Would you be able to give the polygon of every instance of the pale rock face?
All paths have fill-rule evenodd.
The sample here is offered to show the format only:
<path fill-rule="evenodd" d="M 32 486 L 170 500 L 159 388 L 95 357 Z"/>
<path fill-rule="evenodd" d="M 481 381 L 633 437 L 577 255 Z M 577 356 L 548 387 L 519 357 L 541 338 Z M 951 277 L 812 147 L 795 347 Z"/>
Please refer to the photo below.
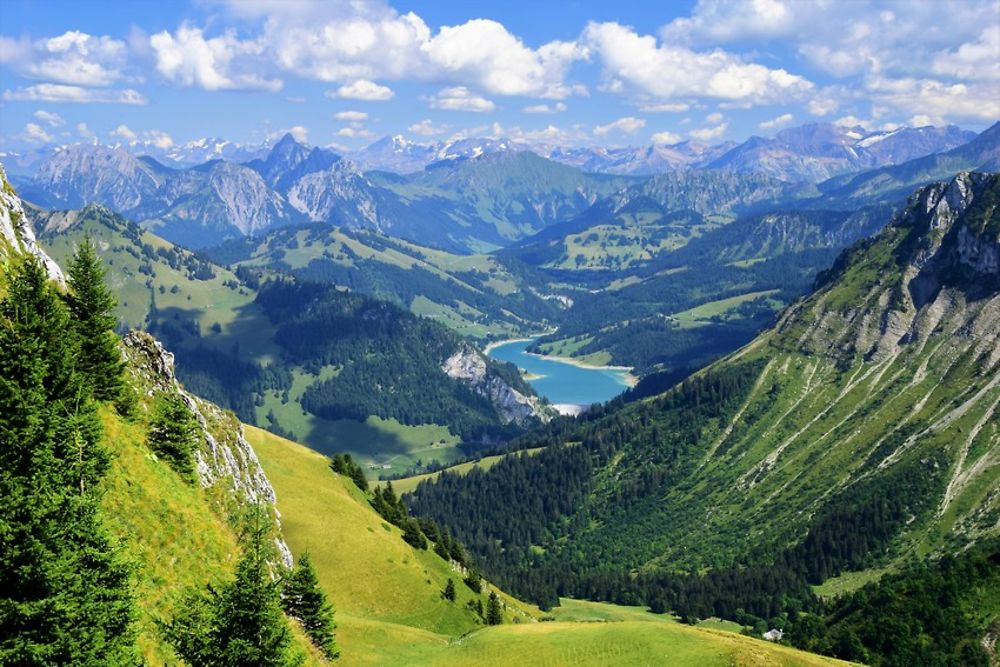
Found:
<path fill-rule="evenodd" d="M 288 204 L 315 222 L 331 222 L 353 227 L 370 226 L 383 232 L 375 203 L 370 194 L 371 185 L 352 163 L 346 160 L 341 160 L 325 170 L 306 174 L 295 182 L 288 192 Z"/>
<path fill-rule="evenodd" d="M 273 509 L 280 530 L 280 515 L 276 506 L 276 495 L 253 449 L 246 440 L 242 424 L 216 406 L 184 392 L 174 375 L 174 356 L 159 342 L 144 332 L 132 331 L 125 336 L 122 342 L 126 355 L 132 362 L 130 366 L 150 388 L 148 393 L 177 390 L 202 428 L 200 448 L 195 452 L 196 468 L 201 485 L 206 488 L 229 481 L 231 491 L 241 502 L 249 504 L 266 503 Z M 279 537 L 276 544 L 282 564 L 287 568 L 292 567 L 292 555 L 286 543 Z"/>
<path fill-rule="evenodd" d="M 469 346 L 464 346 L 443 362 L 442 369 L 449 377 L 461 381 L 486 398 L 494 405 L 505 422 L 525 426 L 536 420 L 548 421 L 549 415 L 536 397 L 527 396 L 516 390 L 498 377 L 490 374 L 484 356 Z"/>
<path fill-rule="evenodd" d="M 32 229 L 26 217 L 22 202 L 10 186 L 7 180 L 3 165 L 0 163 L 0 237 L 16 252 L 28 253 L 36 257 L 42 264 L 51 278 L 61 284 L 65 284 L 65 277 L 59 265 L 41 249 L 36 240 Z"/>

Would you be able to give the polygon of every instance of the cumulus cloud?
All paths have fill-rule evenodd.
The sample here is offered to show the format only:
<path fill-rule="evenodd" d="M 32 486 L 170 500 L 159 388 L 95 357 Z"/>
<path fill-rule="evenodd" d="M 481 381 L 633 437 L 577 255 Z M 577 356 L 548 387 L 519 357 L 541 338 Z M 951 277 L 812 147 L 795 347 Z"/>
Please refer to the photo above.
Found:
<path fill-rule="evenodd" d="M 619 131 L 628 134 L 632 134 L 645 126 L 646 120 L 633 117 L 623 117 L 607 124 L 595 126 L 593 132 L 595 136 L 604 136 L 614 131 Z"/>
<path fill-rule="evenodd" d="M 24 128 L 24 132 L 23 133 L 25 140 L 35 143 L 49 143 L 53 141 L 53 139 L 46 131 L 46 130 L 36 123 L 27 123 Z"/>
<path fill-rule="evenodd" d="M 761 129 L 771 129 L 783 126 L 793 121 L 794 117 L 792 113 L 785 113 L 775 118 L 758 123 Z"/>
<path fill-rule="evenodd" d="M 692 138 L 703 141 L 711 141 L 719 138 L 725 133 L 728 128 L 728 123 L 721 123 L 715 126 L 711 126 L 695 129 L 690 131 L 689 134 Z"/>
<path fill-rule="evenodd" d="M 234 30 L 228 30 L 216 37 L 206 38 L 201 29 L 185 24 L 174 33 L 164 31 L 150 36 L 150 45 L 155 54 L 157 71 L 167 80 L 186 86 L 197 86 L 207 90 L 250 89 L 277 91 L 282 87 L 282 82 L 274 78 L 265 78 L 256 73 L 254 63 L 259 62 L 264 50 L 263 44 L 255 40 L 239 40 Z"/>
<path fill-rule="evenodd" d="M 334 118 L 338 120 L 356 122 L 366 121 L 370 115 L 366 112 L 353 110 L 348 110 L 346 111 L 341 111 L 334 114 Z"/>
<path fill-rule="evenodd" d="M 24 39 L 17 40 L 0 36 L 0 62 L 9 66 L 23 76 L 55 83 L 83 86 L 104 87 L 112 85 L 124 77 L 122 70 L 127 62 L 127 47 L 125 43 L 107 36 L 94 36 L 74 29 L 57 36 L 32 41 Z"/>
<path fill-rule="evenodd" d="M 51 127 L 59 127 L 64 125 L 65 121 L 59 114 L 43 110 L 36 110 L 33 114 L 34 117 L 46 123 Z"/>
<path fill-rule="evenodd" d="M 389 87 L 381 85 L 366 79 L 359 79 L 348 84 L 342 85 L 335 91 L 329 91 L 325 94 L 330 97 L 368 101 L 389 101 L 395 94 Z"/>
<path fill-rule="evenodd" d="M 425 119 L 417 123 L 412 124 L 407 128 L 410 133 L 422 136 L 434 136 L 442 134 L 446 131 L 446 126 L 440 126 L 436 125 L 429 119 Z"/>
<path fill-rule="evenodd" d="M 567 105 L 562 102 L 557 102 L 553 104 L 539 104 L 526 106 L 522 108 L 522 111 L 526 113 L 541 114 L 551 114 L 566 111 Z"/>
<path fill-rule="evenodd" d="M 132 142 L 136 140 L 138 135 L 126 125 L 122 124 L 109 133 L 111 136 L 120 138 L 127 142 Z"/>
<path fill-rule="evenodd" d="M 652 35 L 640 35 L 631 28 L 613 22 L 588 24 L 581 38 L 583 42 L 601 61 L 610 90 L 630 90 L 665 101 L 680 97 L 698 97 L 749 102 L 757 104 L 781 102 L 798 99 L 815 86 L 808 79 L 781 69 L 772 69 L 759 64 L 744 62 L 740 57 L 718 49 L 708 52 L 699 52 L 673 44 L 659 43 Z"/>
<path fill-rule="evenodd" d="M 682 141 L 681 135 L 667 131 L 652 134 L 651 140 L 654 145 L 671 145 L 676 144 Z"/>
<path fill-rule="evenodd" d="M 171 136 L 165 132 L 160 130 L 148 130 L 143 133 L 144 142 L 152 145 L 160 149 L 166 150 L 173 146 L 174 142 Z"/>
<path fill-rule="evenodd" d="M 492 112 L 496 107 L 492 101 L 474 93 L 464 86 L 457 86 L 443 89 L 430 99 L 430 106 L 436 109 L 458 111 L 481 112 Z"/>
<path fill-rule="evenodd" d="M 132 89 L 115 90 L 86 88 L 78 86 L 59 84 L 43 83 L 12 90 L 4 90 L 3 99 L 10 101 L 63 102 L 84 103 L 114 103 L 132 105 L 145 105 L 149 101 L 140 93 Z"/>
<path fill-rule="evenodd" d="M 978 80 L 1000 81 L 1000 24 L 994 24 L 984 29 L 976 39 L 963 44 L 956 49 L 943 51 L 937 54 L 932 63 L 931 72 L 937 75 L 955 78 Z"/>

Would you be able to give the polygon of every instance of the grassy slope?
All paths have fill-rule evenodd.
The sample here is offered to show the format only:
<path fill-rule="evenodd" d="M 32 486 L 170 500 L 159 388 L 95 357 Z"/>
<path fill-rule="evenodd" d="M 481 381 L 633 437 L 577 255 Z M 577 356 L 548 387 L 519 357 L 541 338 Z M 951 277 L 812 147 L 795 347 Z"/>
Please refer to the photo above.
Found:
<path fill-rule="evenodd" d="M 506 596 L 508 624 L 490 628 L 482 627 L 464 605 L 474 594 L 459 583 L 457 605 L 444 601 L 439 594 L 449 576 L 457 578 L 446 563 L 431 552 L 416 552 L 401 540 L 398 529 L 387 525 L 373 512 L 353 485 L 329 470 L 326 459 L 311 450 L 255 428 L 247 428 L 248 435 L 276 491 L 285 535 L 295 555 L 310 550 L 321 582 L 337 609 L 338 639 L 343 649 L 343 665 L 594 665 L 823 665 L 840 663 L 729 633 L 688 627 L 638 609 L 571 600 L 553 614 L 556 621 L 532 623 L 541 613 Z M 523 623 L 510 623 L 516 615 Z"/>
<path fill-rule="evenodd" d="M 138 617 L 139 645 L 145 663 L 151 665 L 177 664 L 177 657 L 158 631 L 157 622 L 171 618 L 182 593 L 189 587 L 201 588 L 210 583 L 218 584 L 230 578 L 240 551 L 234 532 L 224 519 L 223 499 L 218 493 L 184 481 L 164 461 L 159 461 L 146 445 L 146 427 L 141 416 L 135 423 L 122 420 L 111 408 L 103 407 L 104 443 L 113 456 L 111 468 L 104 482 L 105 492 L 103 503 L 105 523 L 118 539 L 135 569 L 135 592 L 140 612 Z M 317 655 L 297 627 L 293 627 L 297 645 L 308 653 L 307 665 L 318 665 Z"/>

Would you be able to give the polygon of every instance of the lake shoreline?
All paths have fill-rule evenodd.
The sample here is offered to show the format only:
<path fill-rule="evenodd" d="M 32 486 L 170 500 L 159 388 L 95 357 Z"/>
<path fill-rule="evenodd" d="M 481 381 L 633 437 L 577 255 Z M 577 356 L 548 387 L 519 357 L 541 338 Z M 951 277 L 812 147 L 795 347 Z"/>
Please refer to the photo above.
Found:
<path fill-rule="evenodd" d="M 542 354 L 534 353 L 525 351 L 525 354 L 531 356 L 542 359 L 570 365 L 589 370 L 598 370 L 625 371 L 623 385 L 631 388 L 637 385 L 639 381 L 639 377 L 633 374 L 634 367 L 627 366 L 601 365 L 590 364 L 571 357 Z"/>
<path fill-rule="evenodd" d="M 523 354 L 542 360 L 565 364 L 588 370 L 623 372 L 620 385 L 633 389 L 639 382 L 640 378 L 633 373 L 634 367 L 617 365 L 599 365 L 587 363 L 571 357 L 533 353 L 525 350 Z M 488 356 L 496 348 L 509 344 L 531 342 L 552 332 L 550 331 L 531 336 L 495 341 L 487 344 L 483 349 L 483 353 Z M 546 377 L 542 375 L 532 380 Z M 568 406 L 577 404 L 565 404 Z"/>

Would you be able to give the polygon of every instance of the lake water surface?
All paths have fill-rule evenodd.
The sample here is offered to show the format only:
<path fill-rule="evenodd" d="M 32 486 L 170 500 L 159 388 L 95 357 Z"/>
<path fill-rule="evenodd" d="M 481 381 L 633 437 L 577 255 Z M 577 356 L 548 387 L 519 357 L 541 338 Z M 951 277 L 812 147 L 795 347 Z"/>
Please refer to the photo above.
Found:
<path fill-rule="evenodd" d="M 526 349 L 533 340 L 505 342 L 492 348 L 487 355 L 495 359 L 510 362 L 539 378 L 527 380 L 538 394 L 547 398 L 556 406 L 585 406 L 610 400 L 628 388 L 631 375 L 627 370 L 612 368 L 586 368 L 527 353 Z"/>

